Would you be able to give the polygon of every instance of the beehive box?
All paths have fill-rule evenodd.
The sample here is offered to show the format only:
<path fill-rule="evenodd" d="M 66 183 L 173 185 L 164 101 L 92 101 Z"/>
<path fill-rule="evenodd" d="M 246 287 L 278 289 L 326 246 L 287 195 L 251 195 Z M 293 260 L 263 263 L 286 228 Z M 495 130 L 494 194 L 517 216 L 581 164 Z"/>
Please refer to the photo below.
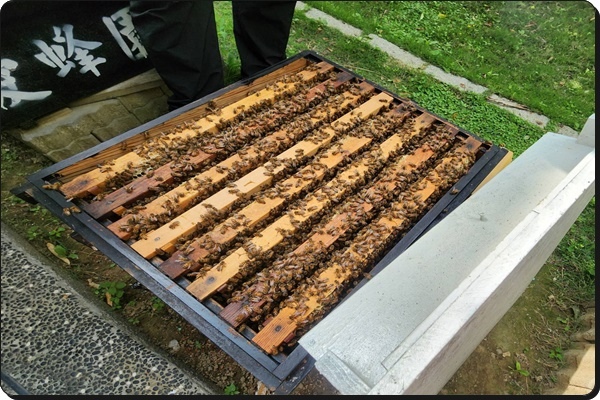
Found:
<path fill-rule="evenodd" d="M 310 358 L 296 341 L 353 290 L 365 282 L 465 198 L 505 160 L 509 152 L 479 138 L 309 50 L 276 65 L 251 81 L 240 82 L 29 177 L 28 184 L 18 190 L 49 208 L 82 237 L 130 273 L 273 390 L 290 391 L 310 369 Z"/>

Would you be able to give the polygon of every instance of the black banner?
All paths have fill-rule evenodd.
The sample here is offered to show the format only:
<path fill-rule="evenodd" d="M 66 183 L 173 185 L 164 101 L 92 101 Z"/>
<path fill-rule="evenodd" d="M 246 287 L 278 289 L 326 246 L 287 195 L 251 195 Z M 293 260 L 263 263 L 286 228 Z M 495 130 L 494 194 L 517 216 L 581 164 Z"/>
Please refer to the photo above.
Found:
<path fill-rule="evenodd" d="M 73 101 L 96 93 L 150 69 L 152 66 L 133 26 L 128 11 L 129 1 L 24 1 L 15 0 L 4 3 L 0 12 L 1 89 L 1 115 L 3 128 L 18 126 L 63 108 Z"/>

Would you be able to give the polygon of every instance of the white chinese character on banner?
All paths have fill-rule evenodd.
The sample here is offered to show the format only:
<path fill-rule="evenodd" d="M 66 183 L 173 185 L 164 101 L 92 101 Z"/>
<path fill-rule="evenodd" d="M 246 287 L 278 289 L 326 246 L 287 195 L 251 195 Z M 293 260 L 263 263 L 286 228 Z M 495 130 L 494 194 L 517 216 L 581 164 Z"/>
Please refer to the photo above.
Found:
<path fill-rule="evenodd" d="M 129 11 L 129 7 L 125 7 L 109 17 L 103 17 L 102 20 L 125 54 L 132 60 L 138 60 L 143 58 L 147 58 L 147 52 L 141 43 L 139 36 L 134 27 Z M 125 38 L 129 41 L 127 43 L 124 38 Z"/>
<path fill-rule="evenodd" d="M 88 52 L 97 48 L 103 44 L 100 42 L 79 40 L 74 38 L 73 33 L 73 25 L 66 24 L 61 27 L 53 27 L 54 33 L 53 44 L 49 45 L 41 40 L 33 40 L 33 42 L 43 53 L 34 54 L 36 58 L 50 67 L 59 69 L 58 76 L 63 77 L 67 75 L 71 69 L 75 67 L 77 61 L 80 67 L 79 72 L 83 74 L 91 71 L 97 76 L 101 76 L 96 66 L 103 63 L 107 60 L 101 57 L 95 58 Z"/>
<path fill-rule="evenodd" d="M 22 100 L 33 101 L 42 100 L 52 94 L 52 91 L 26 92 L 18 90 L 16 83 L 16 78 L 10 74 L 17 69 L 18 65 L 16 61 L 9 59 L 1 59 L 1 66 L 0 70 L 1 80 L 1 100 L 0 104 L 2 109 L 7 110 L 9 107 L 12 108 L 18 105 Z"/>

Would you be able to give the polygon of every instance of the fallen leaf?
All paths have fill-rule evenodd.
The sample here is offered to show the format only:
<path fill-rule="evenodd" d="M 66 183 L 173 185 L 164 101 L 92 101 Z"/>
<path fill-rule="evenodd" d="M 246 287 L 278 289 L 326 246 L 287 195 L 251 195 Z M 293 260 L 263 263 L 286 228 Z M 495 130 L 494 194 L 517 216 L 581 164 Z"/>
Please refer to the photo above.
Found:
<path fill-rule="evenodd" d="M 62 261 L 66 263 L 68 265 L 70 265 L 70 260 L 66 257 L 60 255 L 55 249 L 55 247 L 53 243 L 47 242 L 47 247 L 52 254 L 53 254 Z"/>
<path fill-rule="evenodd" d="M 93 288 L 97 289 L 99 288 L 99 284 L 96 283 L 91 280 L 91 278 L 88 278 L 88 285 Z"/>
<path fill-rule="evenodd" d="M 112 307 L 113 305 L 113 304 L 110 293 L 106 292 L 105 293 L 106 301 L 108 305 Z"/>
<path fill-rule="evenodd" d="M 260 381 L 259 380 L 257 387 L 257 389 L 255 395 L 266 395 L 270 394 L 269 388 L 263 383 Z"/>

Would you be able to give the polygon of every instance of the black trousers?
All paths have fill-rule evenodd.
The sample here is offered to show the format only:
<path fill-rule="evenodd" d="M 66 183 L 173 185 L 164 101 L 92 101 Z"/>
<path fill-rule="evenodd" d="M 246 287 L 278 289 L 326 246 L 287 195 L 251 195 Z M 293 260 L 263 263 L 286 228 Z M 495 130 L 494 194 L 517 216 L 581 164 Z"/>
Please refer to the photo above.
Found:
<path fill-rule="evenodd" d="M 218 41 L 214 11 L 212 1 L 142 1 L 130 1 L 130 13 L 135 27 L 153 65 L 173 94 L 168 101 L 170 110 L 178 108 L 217 90 L 224 86 L 223 67 Z M 286 49 L 296 1 L 232 1 L 234 37 L 241 61 L 241 77 L 246 78 L 286 58 Z"/>

